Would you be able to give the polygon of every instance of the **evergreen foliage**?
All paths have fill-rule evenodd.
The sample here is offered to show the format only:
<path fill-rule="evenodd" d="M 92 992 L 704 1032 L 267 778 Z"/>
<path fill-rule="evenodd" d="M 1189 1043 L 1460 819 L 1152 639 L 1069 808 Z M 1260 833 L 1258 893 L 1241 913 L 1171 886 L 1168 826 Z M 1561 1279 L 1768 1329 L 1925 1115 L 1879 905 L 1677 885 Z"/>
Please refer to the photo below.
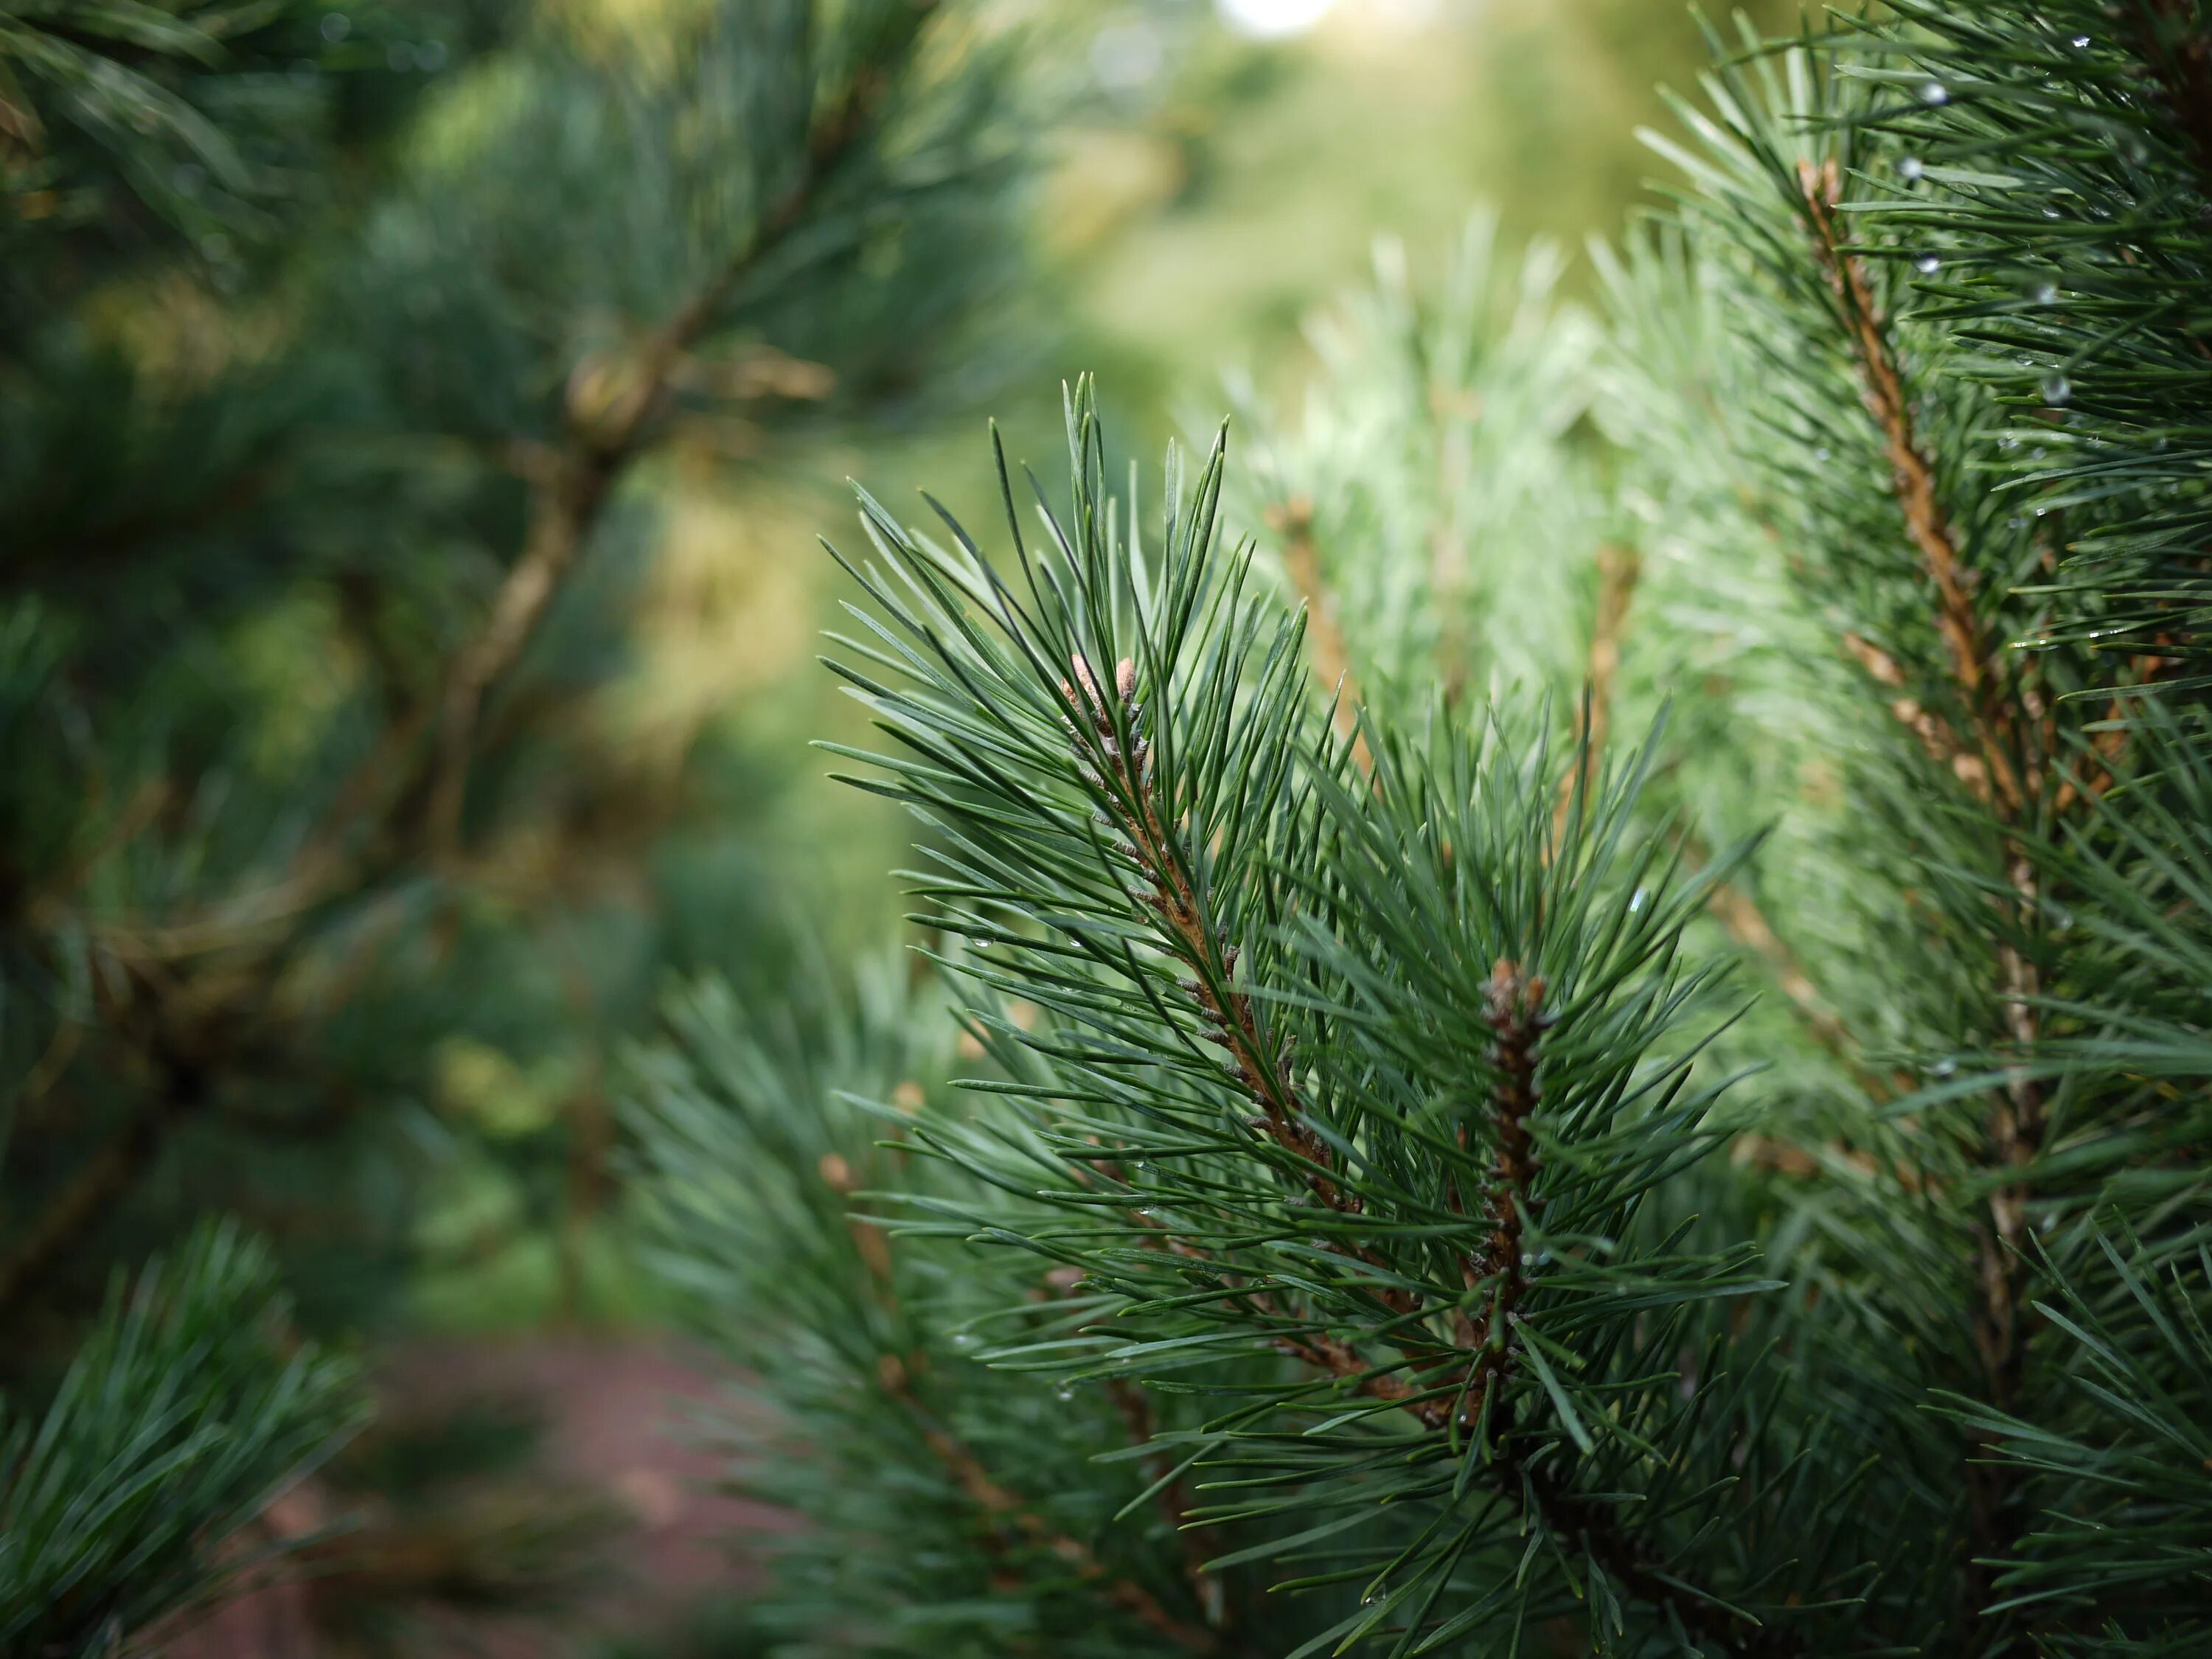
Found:
<path fill-rule="evenodd" d="M 657 940 L 582 988 L 526 968 L 562 933 L 622 927 L 566 876 L 661 831 L 685 798 L 680 775 L 641 817 L 613 813 L 606 797 L 635 783 L 575 714 L 623 663 L 623 605 L 659 534 L 641 467 L 716 434 L 750 444 L 912 404 L 918 353 L 989 285 L 1008 177 L 1002 125 L 1012 95 L 1000 43 L 972 16 L 904 4 L 707 8 L 672 45 L 524 24 L 391 138 L 324 155 L 319 188 L 258 206 L 286 235 L 261 267 L 167 242 L 88 284 L 67 216 L 15 214 L 9 234 L 25 240 L 0 405 L 5 438 L 8 1065 L 12 1164 L 52 1201 L 23 1206 L 0 1261 L 0 1300 L 16 1302 L 150 1163 L 212 1122 L 270 1128 L 278 1146 L 351 1132 L 351 1099 L 421 1097 L 423 1055 L 457 1026 L 590 1070 L 568 1038 L 578 998 L 616 1010 L 652 976 Z M 158 8 L 106 8 L 114 59 L 68 59 L 103 88 L 157 88 L 171 51 L 245 81 L 290 37 L 284 9 L 184 7 L 147 46 Z M 415 82 L 441 12 L 311 19 L 333 55 L 317 87 L 351 73 L 340 48 L 407 31 Z M 165 172 L 172 132 L 153 118 L 127 122 L 94 202 Z M 52 168 L 99 169 L 55 137 L 83 113 L 83 88 L 57 81 L 29 99 Z M 124 292 L 159 295 L 155 322 L 134 336 L 104 302 Z M 456 989 L 497 979 L 514 994 L 456 1018 Z M 186 76 L 174 94 L 228 110 L 222 86 Z M 83 34 L 40 9 L 12 35 Z M 502 920 L 525 896 L 545 901 L 528 929 Z"/>
<path fill-rule="evenodd" d="M 928 536 L 862 498 L 873 558 L 845 560 L 864 596 L 835 659 L 887 739 L 858 781 L 921 817 L 921 921 L 974 1049 L 968 1086 L 896 1099 L 930 996 L 893 1019 L 810 1013 L 850 1052 L 827 1079 L 707 994 L 685 1003 L 640 1113 L 682 1263 L 710 1322 L 761 1322 L 748 1347 L 775 1408 L 836 1456 L 786 1466 L 775 1491 L 820 1522 L 775 1592 L 823 1650 L 902 1653 L 963 1639 L 1036 1651 L 1705 1654 L 2185 1654 L 2210 1640 L 2205 1149 L 2208 778 L 2202 626 L 2208 19 L 2185 0 L 2096 5 L 1893 6 L 1794 42 L 1734 41 L 1674 139 L 1678 206 L 1599 262 L 1601 315 L 1544 321 L 1543 282 L 1475 261 L 1426 308 L 1387 269 L 1295 426 L 1261 434 L 1256 483 L 1228 495 L 1257 551 L 1222 530 L 1224 456 L 1117 498 L 1087 386 L 1070 400 L 1068 495 L 1023 508 L 1002 459 L 1006 535 L 988 553 L 949 517 Z M 864 1443 L 882 1463 L 864 1496 L 838 1458 Z M 1070 1638 L 1060 1595 L 1097 1607 Z"/>
<path fill-rule="evenodd" d="M 892 0 L 728 0 L 627 25 L 611 9 L 389 0 L 341 7 L 277 0 L 0 4 L 0 1368 L 23 1416 L 66 1375 L 13 1496 L 0 1649 L 105 1652 L 200 1589 L 210 1549 L 334 1427 L 331 1373 L 195 1346 L 220 1315 L 252 1342 L 270 1268 L 242 1244 L 209 1245 L 147 1283 L 188 1310 L 166 1325 L 136 1312 L 67 1360 L 111 1267 L 159 1249 L 198 1212 L 234 1212 L 272 1238 L 313 1328 L 390 1327 L 414 1267 L 458 1231 L 467 1260 L 501 1227 L 544 1245 L 546 1304 L 576 1310 L 611 1175 L 604 1054 L 671 963 L 749 968 L 762 913 L 736 814 L 712 850 L 735 878 L 666 852 L 708 815 L 716 765 L 693 725 L 643 743 L 609 711 L 675 482 L 803 474 L 809 441 L 906 418 L 993 371 L 1000 341 L 942 375 L 933 366 L 1011 267 L 1023 161 L 1010 143 L 1031 89 L 989 9 Z M 114 1512 L 44 1505 L 109 1468 Z M 514 1215 L 449 1212 L 488 1188 Z M 470 1064 L 516 1086 L 467 1091 Z M 143 1361 L 157 1337 L 181 1374 Z"/>
<path fill-rule="evenodd" d="M 173 1261 L 153 1260 L 131 1285 L 118 1280 L 42 1417 L 0 1416 L 0 1643 L 7 1652 L 66 1656 L 114 1654 L 126 1638 L 203 1606 L 281 1552 L 242 1536 L 281 1486 L 309 1470 L 362 1420 L 366 1402 L 352 1364 L 299 1342 L 288 1329 L 289 1307 L 267 1249 L 225 1224 L 199 1228 Z"/>

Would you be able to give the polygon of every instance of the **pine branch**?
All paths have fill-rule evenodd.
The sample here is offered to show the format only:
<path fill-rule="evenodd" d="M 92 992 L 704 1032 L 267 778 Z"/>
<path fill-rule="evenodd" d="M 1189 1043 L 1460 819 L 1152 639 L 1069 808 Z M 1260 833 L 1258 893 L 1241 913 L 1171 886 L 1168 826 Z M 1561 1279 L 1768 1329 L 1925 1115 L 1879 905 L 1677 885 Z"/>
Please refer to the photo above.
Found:
<path fill-rule="evenodd" d="M 534 494 L 531 525 L 522 551 L 501 586 L 484 628 L 452 663 L 440 699 L 438 753 L 428 791 L 431 846 L 449 854 L 457 847 L 474 732 L 486 693 L 521 654 L 620 482 L 653 435 L 678 372 L 732 291 L 800 225 L 817 194 L 872 128 L 891 86 L 891 64 L 910 46 L 938 0 L 915 0 L 902 14 L 898 29 L 813 125 L 800 171 L 765 215 L 745 250 L 667 319 L 634 359 L 616 372 L 612 392 L 603 392 L 592 364 L 579 365 L 568 390 L 565 436 Z"/>
<path fill-rule="evenodd" d="M 1841 173 L 1832 161 L 1819 167 L 1799 163 L 1803 215 L 1850 337 L 1867 407 L 1882 432 L 1899 504 L 1938 598 L 1938 626 L 1948 648 L 1953 679 L 1975 728 L 1972 745 L 1956 739 L 1933 713 L 1900 704 L 1896 711 L 1923 731 L 1941 731 L 1954 755 L 1954 769 L 1996 817 L 2013 900 L 2008 921 L 2027 921 L 2036 910 L 2039 878 L 2020 837 L 2029 802 L 2013 757 L 2021 750 L 2020 732 L 1969 596 L 1957 547 L 1940 501 L 1932 465 L 1916 439 L 1904 386 L 1863 264 L 1844 250 L 1835 216 L 1841 189 Z M 1976 1345 L 1995 1403 L 2007 1411 L 2016 1396 L 2023 1352 L 2021 1328 L 2027 1186 L 2014 1181 L 1992 1190 L 1976 1263 L 1982 1302 L 1976 1318 Z M 2032 1161 L 2043 1134 L 2042 1087 L 2023 1066 L 2015 1066 L 1989 1119 L 1986 1155 L 1993 1169 L 2016 1171 Z M 2023 1059 L 2033 1054 L 2039 1035 L 2037 973 L 2009 939 L 2001 937 L 1996 945 L 2008 1034 Z"/>
<path fill-rule="evenodd" d="M 276 1492 L 324 1460 L 365 1418 L 367 1401 L 354 1367 L 298 1340 L 268 1251 L 225 1224 L 201 1226 L 171 1261 L 151 1261 L 132 1284 L 119 1277 L 40 1419 L 21 1418 L 0 1406 L 0 1650 L 12 1654 L 83 1655 L 136 1651 L 166 1622 L 202 1610 L 252 1570 L 253 1556 L 236 1547 Z M 280 1540 L 262 1558 L 289 1548 Z"/>
<path fill-rule="evenodd" d="M 1070 704 L 1087 709 L 1100 755 L 1117 773 L 1113 796 L 1120 812 L 1117 825 L 1149 885 L 1138 897 L 1169 927 L 1194 977 L 1182 981 L 1212 1032 L 1212 1040 L 1226 1050 L 1237 1084 L 1262 1115 L 1251 1123 L 1308 1167 L 1304 1177 L 1315 1197 L 1330 1210 L 1348 1217 L 1364 1212 L 1364 1200 L 1340 1184 L 1328 1144 L 1309 1126 L 1306 1110 L 1291 1080 L 1291 1048 L 1274 1042 L 1260 1025 L 1249 994 L 1234 988 L 1238 947 L 1217 937 L 1152 787 L 1149 743 L 1139 734 L 1143 707 L 1133 700 L 1135 665 L 1126 658 L 1116 667 L 1111 706 L 1079 657 L 1072 665 L 1082 691 L 1064 682 L 1060 690 Z M 1415 1311 L 1419 1299 L 1402 1290 L 1378 1285 L 1374 1294 L 1395 1313 Z M 1384 1265 L 1372 1249 L 1356 1246 L 1353 1254 L 1379 1269 Z M 1121 752 L 1116 715 L 1131 741 L 1126 756 Z"/>
<path fill-rule="evenodd" d="M 1933 467 L 1917 440 L 1903 383 L 1863 264 L 1845 251 L 1835 214 L 1841 193 L 1841 173 L 1831 161 L 1816 168 L 1809 162 L 1799 163 L 1804 216 L 1847 330 L 1862 380 L 1862 394 L 1881 433 L 1905 527 L 1938 593 L 1937 625 L 1949 654 L 1953 678 L 1975 727 L 1972 744 L 1954 740 L 1953 750 L 1969 757 L 1957 766 L 1961 777 L 1980 796 L 2015 817 L 2026 806 L 2026 795 L 2013 758 L 2014 733 L 1967 586 L 1966 572 L 1938 492 Z"/>
<path fill-rule="evenodd" d="M 1066 1563 L 1077 1577 L 1100 1589 L 1113 1602 L 1176 1645 L 1196 1653 L 1212 1653 L 1218 1644 L 1213 1632 L 1177 1620 L 1145 1586 L 1112 1574 L 1084 1544 L 1055 1529 L 1010 1490 L 998 1483 L 968 1449 L 945 1430 L 933 1425 L 923 1430 L 926 1441 L 963 1494 L 991 1521 L 1008 1526 Z"/>
<path fill-rule="evenodd" d="M 1488 1094 L 1487 1112 L 1496 1145 L 1485 1206 L 1489 1232 L 1463 1267 L 1468 1290 L 1491 1285 L 1490 1302 L 1479 1318 L 1460 1321 L 1464 1366 L 1450 1400 L 1374 1368 L 1347 1345 L 1325 1338 L 1279 1338 L 1278 1346 L 1309 1364 L 1353 1382 L 1357 1392 L 1402 1407 L 1431 1431 L 1443 1431 L 1456 1419 L 1461 1431 L 1479 1433 L 1510 1360 L 1522 1302 L 1528 1291 L 1522 1235 L 1536 1163 L 1528 1123 L 1539 1103 L 1539 1047 L 1546 1023 L 1545 981 L 1508 960 L 1498 961 L 1485 989 L 1485 1019 L 1494 1035 L 1492 1053 L 1498 1076 Z M 1530 1464 L 1508 1433 L 1495 1437 L 1496 1483 L 1509 1501 L 1532 1512 L 1554 1536 L 1575 1540 L 1605 1572 L 1648 1606 L 1664 1609 L 1696 1638 L 1722 1642 L 1736 1653 L 1778 1658 L 1806 1653 L 1801 1641 L 1786 1632 L 1767 1627 L 1704 1595 L 1647 1559 L 1609 1512 L 1565 1488 L 1550 1467 Z"/>
<path fill-rule="evenodd" d="M 836 665 L 904 757 L 840 750 L 891 775 L 872 789 L 913 805 L 939 827 L 920 892 L 983 953 L 948 964 L 982 994 L 970 1029 L 1009 1079 L 976 1121 L 921 1125 L 929 1149 L 1008 1200 L 981 1210 L 916 1197 L 933 1219 L 1079 1267 L 1119 1320 L 1003 1351 L 1010 1368 L 1091 1356 L 1095 1374 L 1181 1389 L 1204 1348 L 1230 1364 L 1286 1356 L 1305 1374 L 1200 1434 L 1224 1467 L 1250 1467 L 1273 1489 L 1239 1518 L 1295 1517 L 1302 1498 L 1374 1509 L 1382 1569 L 1360 1635 L 1426 1630 L 1437 1598 L 1540 1597 L 1604 1583 L 1652 1589 L 1651 1623 L 1723 1631 L 1696 1588 L 1662 1591 L 1669 1510 L 1629 1509 L 1713 1456 L 1713 1401 L 1679 1402 L 1668 1365 L 1711 1298 L 1754 1290 L 1747 1250 L 1678 1250 L 1638 1219 L 1654 1186 L 1724 1142 L 1713 1083 L 1692 1083 L 1689 1056 L 1656 1051 L 1702 994 L 1674 954 L 1702 891 L 1671 892 L 1674 860 L 1634 823 L 1647 748 L 1552 837 L 1557 774 L 1547 744 L 1521 752 L 1510 716 L 1434 721 L 1415 739 L 1376 743 L 1368 778 L 1317 718 L 1299 618 L 1247 586 L 1249 568 L 1215 548 L 1221 449 L 1188 495 L 1172 459 L 1164 559 L 1137 561 L 1119 538 L 1088 384 L 1067 400 L 1073 520 L 1048 513 L 1050 545 L 1018 556 L 1028 593 L 1018 598 L 949 514 L 950 545 L 923 543 L 864 497 L 864 521 L 888 572 L 842 561 L 887 619 L 855 606 L 866 636 L 840 643 L 871 666 Z M 1542 1470 L 1572 1503 L 1534 1530 L 1542 1586 L 1484 1588 L 1454 1564 L 1503 1538 Z M 1682 1548 L 1685 1582 L 1765 1584 L 1784 1562 L 1717 1563 Z M 992 1012 L 1011 996 L 1048 1011 L 1034 1026 Z M 1276 1410 L 1326 1415 L 1302 1435 L 1270 1428 Z M 1474 1480 L 1498 1497 L 1468 1507 L 1443 1495 Z"/>

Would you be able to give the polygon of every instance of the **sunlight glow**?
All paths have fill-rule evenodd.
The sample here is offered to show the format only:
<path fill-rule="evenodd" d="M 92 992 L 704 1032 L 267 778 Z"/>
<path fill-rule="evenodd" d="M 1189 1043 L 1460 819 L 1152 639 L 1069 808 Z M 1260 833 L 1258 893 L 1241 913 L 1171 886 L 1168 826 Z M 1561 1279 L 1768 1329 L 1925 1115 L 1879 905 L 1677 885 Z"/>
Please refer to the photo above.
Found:
<path fill-rule="evenodd" d="M 1218 0 L 1218 9 L 1225 22 L 1239 32 L 1257 38 L 1285 38 L 1313 27 L 1331 9 L 1335 0 Z"/>

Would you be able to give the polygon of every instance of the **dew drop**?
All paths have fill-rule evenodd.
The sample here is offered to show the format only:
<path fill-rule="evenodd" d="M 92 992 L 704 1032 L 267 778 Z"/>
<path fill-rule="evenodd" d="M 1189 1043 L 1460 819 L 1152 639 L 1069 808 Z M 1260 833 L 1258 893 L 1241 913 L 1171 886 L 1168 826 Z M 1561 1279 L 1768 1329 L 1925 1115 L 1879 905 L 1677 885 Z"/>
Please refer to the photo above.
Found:
<path fill-rule="evenodd" d="M 1933 254 L 1925 254 L 1915 260 L 1916 268 L 1923 275 L 1933 275 L 1940 267 L 1941 262 L 1938 257 Z"/>
<path fill-rule="evenodd" d="M 1648 889 L 1638 887 L 1631 896 L 1629 908 L 1632 914 L 1639 913 L 1643 908 L 1648 896 Z"/>
<path fill-rule="evenodd" d="M 2045 404 L 2053 407 L 2063 406 L 2070 399 L 2071 389 L 2069 383 L 2063 374 L 2054 374 L 2044 379 L 2040 389 Z"/>
<path fill-rule="evenodd" d="M 1063 1386 L 1055 1391 L 1055 1398 L 1062 1402 L 1072 1401 L 1074 1397 L 1073 1389 Z"/>
<path fill-rule="evenodd" d="M 2038 304 L 2048 306 L 2055 303 L 2058 295 L 2058 289 L 2055 283 L 2046 282 L 2037 286 L 2034 291 L 2034 297 Z"/>
<path fill-rule="evenodd" d="M 1900 176 L 1909 182 L 1920 180 L 1924 173 L 1924 162 L 1917 156 L 1907 155 L 1899 161 L 1897 169 Z"/>
<path fill-rule="evenodd" d="M 2087 35 L 2079 35 L 2072 38 L 2071 44 L 2075 50 L 2086 50 L 2090 44 L 2090 37 Z"/>
<path fill-rule="evenodd" d="M 1930 1067 L 1931 1074 L 1939 1079 L 1951 1077 L 1957 1071 L 1957 1060 L 1954 1058 L 1947 1056 L 1936 1061 Z"/>
<path fill-rule="evenodd" d="M 1948 103 L 1950 95 L 1948 90 L 1942 83 L 1930 81 L 1921 88 L 1922 101 L 1931 106 L 1940 106 Z"/>

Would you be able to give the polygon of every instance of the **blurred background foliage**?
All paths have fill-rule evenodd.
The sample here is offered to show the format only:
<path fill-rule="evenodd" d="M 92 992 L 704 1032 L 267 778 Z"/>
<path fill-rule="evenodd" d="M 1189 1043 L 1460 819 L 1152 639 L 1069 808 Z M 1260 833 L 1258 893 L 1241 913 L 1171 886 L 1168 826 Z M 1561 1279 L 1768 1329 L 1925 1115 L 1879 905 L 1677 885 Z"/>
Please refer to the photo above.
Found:
<path fill-rule="evenodd" d="M 109 1276 L 217 1211 L 267 1237 L 306 1330 L 377 1357 L 504 1333 L 654 1333 L 660 1307 L 627 1241 L 608 1078 L 675 974 L 713 968 L 744 991 L 878 942 L 895 915 L 903 822 L 832 788 L 805 741 L 858 723 L 808 661 L 836 592 L 813 537 L 848 522 L 844 477 L 862 471 L 887 501 L 924 477 L 967 517 L 989 519 L 975 427 L 996 413 L 1017 456 L 1054 453 L 1060 377 L 1096 370 L 1121 453 L 1140 455 L 1231 404 L 1286 409 L 1322 359 L 1314 316 L 1376 259 L 1432 290 L 1478 204 L 1505 248 L 1551 238 L 1565 294 L 1595 284 L 1581 239 L 1620 228 L 1651 171 L 1633 134 L 1707 59 L 1689 13 L 1655 0 L 993 1 L 964 9 L 658 0 L 165 0 L 159 4 L 0 0 L 0 724 L 10 761 L 0 848 L 0 1385 L 37 1396 L 59 1376 Z M 421 1467 L 475 1467 L 415 1423 L 347 1456 L 330 1478 L 395 1516 L 426 1515 Z M 453 767 L 454 705 L 523 570 L 566 531 L 542 611 L 474 684 Z M 519 1530 L 523 1557 L 586 1525 L 592 1500 L 565 1490 Z M 843 114 L 874 116 L 879 83 L 915 89 L 882 133 L 854 140 Z M 527 1565 L 484 1569 L 483 1583 L 538 1583 Z M 813 195 L 788 182 L 826 158 Z"/>

